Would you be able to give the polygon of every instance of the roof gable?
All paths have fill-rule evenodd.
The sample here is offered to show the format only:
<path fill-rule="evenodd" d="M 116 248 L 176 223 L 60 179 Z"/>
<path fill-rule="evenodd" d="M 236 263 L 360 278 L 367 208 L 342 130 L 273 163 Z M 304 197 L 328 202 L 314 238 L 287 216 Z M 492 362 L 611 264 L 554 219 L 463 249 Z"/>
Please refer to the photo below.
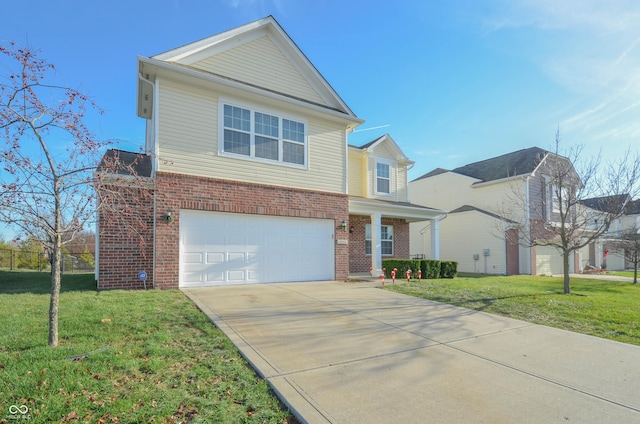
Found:
<path fill-rule="evenodd" d="M 384 149 L 387 153 L 400 162 L 413 163 L 404 153 L 393 139 L 389 134 L 386 134 L 374 140 L 359 147 L 357 146 L 351 146 L 351 147 L 362 150 L 375 155 L 377 151 Z"/>
<path fill-rule="evenodd" d="M 425 179 L 439 175 L 450 172 L 449 170 L 442 168 L 437 168 L 412 180 L 412 182 L 418 180 Z"/>
<path fill-rule="evenodd" d="M 356 116 L 272 16 L 267 17 L 250 23 L 154 56 L 153 59 L 194 69 L 243 82 L 252 86 L 262 87 L 267 90 L 298 98 L 333 109 L 337 110 L 354 117 Z M 255 71 L 259 64 L 259 72 Z"/>
<path fill-rule="evenodd" d="M 450 215 L 459 213 L 470 212 L 479 213 L 495 219 L 509 223 L 514 223 L 516 222 L 506 218 L 502 217 L 494 213 L 469 205 L 464 205 L 460 207 L 453 210 L 449 212 Z"/>

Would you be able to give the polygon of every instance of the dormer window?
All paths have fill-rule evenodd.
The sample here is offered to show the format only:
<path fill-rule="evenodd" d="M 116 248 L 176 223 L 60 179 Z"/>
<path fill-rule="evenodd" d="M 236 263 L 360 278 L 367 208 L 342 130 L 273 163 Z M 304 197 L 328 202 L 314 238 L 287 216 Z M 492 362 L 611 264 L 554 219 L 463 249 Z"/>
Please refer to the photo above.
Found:
<path fill-rule="evenodd" d="M 377 162 L 376 165 L 376 194 L 390 194 L 390 164 Z"/>
<path fill-rule="evenodd" d="M 253 110 L 249 108 L 227 104 L 222 104 L 221 111 L 222 142 L 220 148 L 221 153 L 251 158 L 262 161 L 277 162 L 284 164 L 304 167 L 306 163 L 306 124 L 300 121 L 286 118 L 262 111 Z"/>

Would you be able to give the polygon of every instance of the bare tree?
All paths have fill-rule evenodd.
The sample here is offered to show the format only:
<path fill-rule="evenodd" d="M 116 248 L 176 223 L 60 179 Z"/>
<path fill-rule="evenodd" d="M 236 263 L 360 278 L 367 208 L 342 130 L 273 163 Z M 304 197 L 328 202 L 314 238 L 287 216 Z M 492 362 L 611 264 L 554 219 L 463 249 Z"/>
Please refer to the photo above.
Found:
<path fill-rule="evenodd" d="M 0 46 L 0 73 L 0 92 L 0 220 L 14 227 L 22 234 L 40 243 L 48 254 L 52 267 L 52 278 L 49 317 L 49 346 L 58 346 L 58 314 L 61 277 L 61 251 L 64 244 L 72 242 L 95 218 L 96 207 L 110 208 L 115 203 L 98 201 L 94 187 L 101 174 L 95 172 L 103 154 L 111 142 L 97 140 L 86 125 L 87 113 L 91 111 L 101 114 L 101 110 L 86 96 L 74 89 L 55 84 L 55 69 L 53 65 L 38 57 L 38 53 L 30 48 L 22 48 L 11 42 Z M 112 168 L 121 167 L 115 158 L 108 166 Z M 113 207 L 113 216 L 118 217 L 118 207 Z"/>
<path fill-rule="evenodd" d="M 607 243 L 611 248 L 621 250 L 623 251 L 627 261 L 633 265 L 634 271 L 633 284 L 638 284 L 638 266 L 640 263 L 640 229 L 636 223 L 630 227 L 621 231 L 620 233 L 613 235 L 613 239 Z"/>
<path fill-rule="evenodd" d="M 552 246 L 561 254 L 563 262 L 563 285 L 565 294 L 570 294 L 570 265 L 573 254 L 596 240 L 609 229 L 611 222 L 621 216 L 630 198 L 638 193 L 638 179 L 640 175 L 640 156 L 628 153 L 617 161 L 602 166 L 599 155 L 590 160 L 582 158 L 583 146 L 574 146 L 566 151 L 562 151 L 560 132 L 559 128 L 556 133 L 554 148 L 540 157 L 536 173 L 536 185 L 527 181 L 528 186 L 515 186 L 510 198 L 503 207 L 501 215 L 504 219 L 512 219 L 521 223 L 517 228 L 517 240 L 509 240 L 526 247 L 545 246 Z M 589 206 L 582 201 L 587 198 L 599 198 L 598 209 Z"/>

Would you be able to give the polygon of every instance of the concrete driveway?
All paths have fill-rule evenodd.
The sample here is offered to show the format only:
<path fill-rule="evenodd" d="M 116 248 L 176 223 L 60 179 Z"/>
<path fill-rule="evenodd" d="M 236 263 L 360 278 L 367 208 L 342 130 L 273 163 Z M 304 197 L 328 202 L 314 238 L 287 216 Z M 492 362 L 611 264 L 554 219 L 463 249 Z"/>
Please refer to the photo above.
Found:
<path fill-rule="evenodd" d="M 302 422 L 321 423 L 640 423 L 640 347 L 578 334 L 384 291 L 365 283 L 306 282 L 193 289 L 183 290 L 229 337 L 263 378 L 268 381 L 283 401 Z"/>

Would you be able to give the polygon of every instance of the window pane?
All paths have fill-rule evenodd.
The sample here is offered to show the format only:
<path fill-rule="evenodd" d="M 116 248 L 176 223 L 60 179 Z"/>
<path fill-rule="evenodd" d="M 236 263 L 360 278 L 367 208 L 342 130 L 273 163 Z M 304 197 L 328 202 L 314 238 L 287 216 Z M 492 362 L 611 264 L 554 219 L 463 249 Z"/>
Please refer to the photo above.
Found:
<path fill-rule="evenodd" d="M 304 145 L 286 142 L 283 142 L 283 161 L 285 162 L 304 165 Z"/>
<path fill-rule="evenodd" d="M 389 178 L 389 164 L 377 163 L 376 166 L 377 172 L 377 176 L 380 178 Z"/>
<path fill-rule="evenodd" d="M 228 105 L 224 105 L 224 126 L 228 128 L 238 129 L 244 131 L 250 131 L 250 112 L 249 110 L 236 107 Z"/>
<path fill-rule="evenodd" d="M 255 157 L 270 159 L 274 160 L 278 160 L 278 140 L 259 136 L 256 135 L 255 140 Z"/>
<path fill-rule="evenodd" d="M 393 255 L 393 242 L 384 240 L 381 243 L 381 251 L 382 255 Z"/>
<path fill-rule="evenodd" d="M 248 134 L 230 130 L 224 129 L 224 151 L 227 152 L 245 155 L 250 155 L 250 135 Z"/>
<path fill-rule="evenodd" d="M 390 193 L 390 177 L 389 179 L 390 171 L 390 167 L 388 164 L 378 163 L 376 165 L 376 191 L 379 193 Z"/>
<path fill-rule="evenodd" d="M 256 112 L 255 115 L 255 133 L 271 137 L 279 137 L 279 120 L 277 117 L 269 115 Z"/>
<path fill-rule="evenodd" d="M 286 140 L 296 141 L 304 144 L 304 124 L 294 121 L 283 119 L 283 138 Z"/>
<path fill-rule="evenodd" d="M 389 187 L 389 180 L 382 179 L 378 179 L 377 182 L 377 192 L 382 193 L 388 193 L 390 192 Z"/>
<path fill-rule="evenodd" d="M 366 240 L 365 243 L 365 254 L 370 255 L 371 253 L 371 240 Z"/>

